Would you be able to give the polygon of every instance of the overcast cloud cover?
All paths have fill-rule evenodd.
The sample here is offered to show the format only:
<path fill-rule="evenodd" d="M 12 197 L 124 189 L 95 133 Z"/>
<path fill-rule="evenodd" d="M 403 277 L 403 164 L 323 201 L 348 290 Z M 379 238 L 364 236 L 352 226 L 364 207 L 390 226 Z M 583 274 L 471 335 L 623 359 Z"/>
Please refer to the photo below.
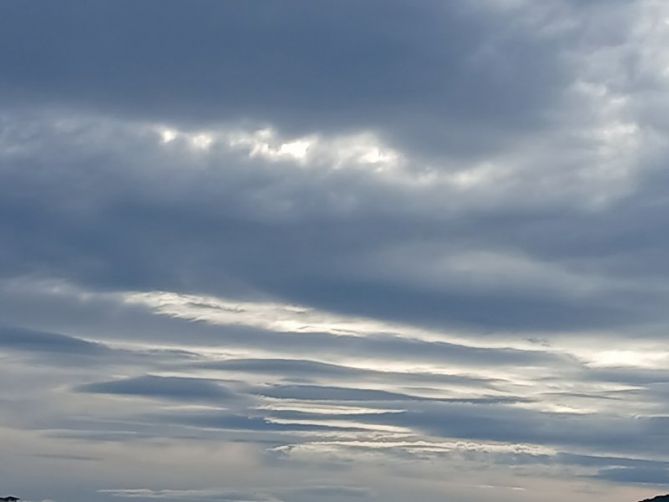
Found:
<path fill-rule="evenodd" d="M 669 213 L 669 4 L 664 0 L 286 0 L 258 1 L 206 0 L 0 0 L 0 490 L 33 501 L 100 502 L 158 500 L 181 502 L 508 501 L 634 501 L 669 489 L 669 238 L 665 229 Z"/>

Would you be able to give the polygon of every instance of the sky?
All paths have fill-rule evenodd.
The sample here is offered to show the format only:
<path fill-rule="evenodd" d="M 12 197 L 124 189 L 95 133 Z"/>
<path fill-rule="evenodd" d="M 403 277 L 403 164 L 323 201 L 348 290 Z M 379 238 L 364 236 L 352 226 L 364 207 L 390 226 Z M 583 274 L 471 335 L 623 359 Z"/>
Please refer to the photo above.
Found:
<path fill-rule="evenodd" d="M 0 493 L 35 502 L 438 502 L 563 502 L 631 502 L 669 490 L 669 241 L 665 223 L 669 217 L 669 4 L 664 0 L 191 0 L 70 0 L 66 2 L 0 1 Z"/>

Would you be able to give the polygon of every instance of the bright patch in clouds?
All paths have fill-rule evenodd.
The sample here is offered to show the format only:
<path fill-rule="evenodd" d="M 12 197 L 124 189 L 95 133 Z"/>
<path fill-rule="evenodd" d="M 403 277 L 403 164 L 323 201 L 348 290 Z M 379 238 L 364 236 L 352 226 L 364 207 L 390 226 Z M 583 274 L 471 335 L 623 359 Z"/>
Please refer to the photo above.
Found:
<path fill-rule="evenodd" d="M 163 144 L 168 144 L 180 139 L 198 149 L 206 150 L 215 145 L 235 151 L 245 152 L 250 158 L 258 158 L 272 162 L 293 162 L 299 165 L 316 165 L 329 166 L 334 168 L 370 165 L 378 168 L 399 166 L 401 155 L 396 151 L 380 143 L 374 135 L 369 133 L 338 137 L 324 137 L 320 135 L 312 135 L 289 139 L 282 138 L 274 129 L 264 128 L 251 131 L 222 129 L 203 132 L 190 132 L 159 126 L 156 128 Z"/>

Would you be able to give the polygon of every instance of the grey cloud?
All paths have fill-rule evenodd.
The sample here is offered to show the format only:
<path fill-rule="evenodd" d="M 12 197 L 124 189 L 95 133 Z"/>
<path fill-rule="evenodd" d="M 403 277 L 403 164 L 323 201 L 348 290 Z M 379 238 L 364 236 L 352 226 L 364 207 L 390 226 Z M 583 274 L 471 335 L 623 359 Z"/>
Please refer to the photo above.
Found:
<path fill-rule="evenodd" d="M 253 431 L 258 433 L 267 432 L 284 432 L 288 433 L 307 432 L 362 431 L 364 428 L 348 425 L 326 425 L 315 423 L 282 423 L 273 421 L 266 417 L 256 415 L 250 416 L 229 414 L 225 410 L 219 411 L 181 412 L 152 414 L 141 417 L 145 420 L 149 420 L 155 423 L 176 424 L 209 429 Z"/>
<path fill-rule="evenodd" d="M 387 415 L 384 421 L 398 425 L 407 425 L 439 435 L 463 438 L 469 437 L 489 440 L 538 444 L 561 445 L 574 447 L 586 445 L 594 451 L 608 451 L 658 453 L 663 452 L 668 439 L 666 434 L 657 430 L 654 419 L 622 417 L 598 415 L 578 415 L 534 412 L 502 406 L 488 407 L 474 407 L 463 405 L 443 405 L 426 411 L 411 410 L 399 415 Z"/>
<path fill-rule="evenodd" d="M 559 364 L 564 370 L 574 362 L 542 351 L 522 351 L 492 348 L 484 349 L 382 336 L 367 338 L 329 335 L 319 333 L 305 334 L 269 333 L 247 328 L 210 326 L 148 315 L 123 308 L 112 302 L 99 304 L 90 300 L 92 319 L 89 323 L 66 303 L 56 303 L 58 315 L 55 319 L 48 312 L 51 307 L 38 297 L 26 300 L 28 306 L 46 313 L 37 320 L 37 326 L 63 323 L 61 316 L 73 315 L 80 322 L 72 329 L 79 334 L 96 333 L 98 339 L 121 344 L 142 343 L 141 348 L 109 351 L 93 360 L 104 372 L 102 364 L 116 368 L 112 374 L 133 374 L 165 371 L 182 375 L 227 378 L 269 383 L 284 382 L 319 384 L 325 386 L 381 387 L 397 393 L 458 396 L 471 397 L 469 390 L 477 396 L 476 402 L 483 402 L 481 395 L 510 395 L 514 401 L 525 400 L 524 390 L 515 388 L 513 382 L 507 381 L 505 372 L 517 367 L 552 367 Z M 222 349 L 250 353 L 259 352 L 270 359 L 215 360 L 209 354 Z M 397 358 L 420 365 L 438 368 L 439 373 L 432 374 L 408 369 L 401 372 L 387 371 Z M 357 358 L 364 353 L 366 361 L 358 361 L 365 369 L 351 367 L 344 364 L 326 364 L 321 361 L 344 361 Z M 188 350 L 148 349 L 153 344 L 181 346 Z M 20 304 L 8 303 L 7 317 L 22 308 Z M 100 381 L 106 377 L 89 375 L 87 381 Z M 52 365 L 57 363 L 52 357 L 45 360 Z M 20 320 L 27 321 L 31 316 L 25 316 Z M 274 359 L 280 355 L 287 359 Z M 411 387 L 426 387 L 417 390 Z"/>
<path fill-rule="evenodd" d="M 47 459 L 54 459 L 70 461 L 81 462 L 94 462 L 102 460 L 100 457 L 88 456 L 84 455 L 64 454 L 40 454 L 34 456 Z"/>
<path fill-rule="evenodd" d="M 268 397 L 282 399 L 294 399 L 310 401 L 336 401 L 340 402 L 353 401 L 370 403 L 388 401 L 433 401 L 450 402 L 483 403 L 526 402 L 531 400 L 525 398 L 506 396 L 459 398 L 438 398 L 407 394 L 376 389 L 307 385 L 275 385 L 255 390 L 257 394 Z"/>
<path fill-rule="evenodd" d="M 97 356 L 109 353 L 110 349 L 103 344 L 96 342 L 81 339 L 60 334 L 36 331 L 18 327 L 4 326 L 0 326 L 0 348 L 31 352 L 45 352 L 51 354 L 64 354 L 74 356 Z"/>
<path fill-rule="evenodd" d="M 362 337 L 341 335 L 335 337 L 326 333 L 280 333 L 236 326 L 213 326 L 153 316 L 146 312 L 111 301 L 98 303 L 91 301 L 87 315 L 82 315 L 80 307 L 64 302 L 30 296 L 21 304 L 8 303 L 11 308 L 4 315 L 10 318 L 22 309 L 27 309 L 28 313 L 17 316 L 17 320 L 32 326 L 48 326 L 54 324 L 67 324 L 63 319 L 63 313 L 68 312 L 77 319 L 76 333 L 95 333 L 107 341 L 159 343 L 186 347 L 183 351 L 160 351 L 162 357 L 173 356 L 192 368 L 223 369 L 242 363 L 198 360 L 198 348 L 217 348 L 223 344 L 227 347 L 259 350 L 293 359 L 298 357 L 328 360 L 332 357 L 354 358 L 362 354 L 374 360 L 385 361 L 410 356 L 412 360 L 438 364 L 440 369 L 467 367 L 518 366 L 537 367 L 547 365 L 559 364 L 565 369 L 577 363 L 567 355 L 541 350 L 521 350 L 510 348 L 473 347 L 454 343 L 421 340 L 382 334 Z M 376 374 L 366 373 L 372 379 L 400 378 L 415 382 L 437 380 L 443 383 L 485 385 L 480 378 L 463 375 L 458 370 L 458 375 L 418 375 L 414 372 L 405 376 L 399 374 L 389 375 L 384 372 Z M 345 372 L 363 378 L 363 374 L 345 368 L 325 367 L 321 365 L 318 370 L 333 375 L 337 371 L 342 378 Z M 36 303 L 44 313 L 44 318 L 33 319 L 29 311 Z M 285 374 L 296 374 L 290 361 L 280 363 L 284 369 L 275 368 Z M 259 371 L 264 363 L 254 362 L 255 370 Z M 297 363 L 301 371 L 306 371 L 306 363 Z M 183 336 L 184 331 L 190 333 L 186 341 Z M 280 364 L 276 360 L 272 365 Z"/>
<path fill-rule="evenodd" d="M 182 490 L 168 489 L 158 490 L 143 488 L 137 489 L 110 489 L 98 490 L 98 493 L 111 495 L 112 497 L 136 499 L 149 499 L 186 500 L 213 500 L 221 502 L 281 502 L 279 499 L 271 495 L 254 492 L 250 492 L 219 489 L 180 489 Z"/>
<path fill-rule="evenodd" d="M 115 347 L 100 341 L 57 333 L 42 331 L 16 326 L 0 325 L 0 349 L 13 352 L 22 358 L 38 361 L 43 364 L 57 367 L 61 366 L 66 367 L 74 360 L 77 365 L 90 367 L 97 366 L 131 366 L 165 368 L 181 366 L 185 363 L 199 359 L 201 356 L 195 352 L 186 350 L 153 348 L 138 348 L 132 349 Z"/>
<path fill-rule="evenodd" d="M 644 385 L 669 382 L 669 371 L 661 369 L 651 369 L 629 368 L 619 367 L 621 368 L 592 369 L 582 376 L 587 379 L 633 385 Z"/>
<path fill-rule="evenodd" d="M 612 416 L 600 414 L 587 415 L 541 412 L 514 407 L 504 403 L 483 403 L 479 404 L 451 402 L 438 403 L 428 402 L 416 402 L 411 407 L 389 412 L 342 415 L 311 413 L 311 419 L 350 420 L 366 424 L 390 425 L 410 428 L 415 431 L 446 438 L 466 439 L 518 444 L 551 445 L 568 451 L 574 448 L 587 448 L 591 451 L 602 453 L 616 451 L 631 459 L 635 456 L 663 455 L 668 439 L 663 418 Z M 306 419 L 308 414 L 301 414 L 297 412 L 273 412 L 285 419 Z M 626 467 L 636 465 L 630 460 L 628 464 L 617 464 L 613 462 L 609 465 Z"/>
<path fill-rule="evenodd" d="M 629 483 L 664 485 L 669 485 L 669 469 L 646 467 L 611 467 L 613 468 L 601 469 L 594 477 L 605 480 L 618 482 Z"/>
<path fill-rule="evenodd" d="M 6 69 L 0 82 L 5 103 L 27 102 L 45 107 L 69 106 L 171 121 L 220 122 L 240 120 L 277 123 L 293 131 L 380 129 L 397 141 L 470 152 L 500 145 L 509 131 L 547 125 L 542 108 L 560 101 L 560 92 L 570 70 L 559 58 L 565 38 L 538 36 L 518 12 L 490 11 L 484 2 L 447 3 L 428 1 L 418 3 L 330 1 L 316 5 L 309 2 L 256 6 L 203 0 L 195 10 L 175 1 L 152 2 L 139 6 L 132 2 L 79 2 L 62 8 L 3 5 L 0 60 Z M 40 38 L 25 37 L 21 27 L 29 25 L 40 32 Z"/>
<path fill-rule="evenodd" d="M 632 458 L 619 457 L 601 456 L 583 455 L 563 452 L 555 456 L 559 461 L 568 464 L 588 467 L 609 468 L 650 469 L 660 470 L 669 468 L 669 462 L 655 459 L 651 460 L 631 457 Z"/>
<path fill-rule="evenodd" d="M 399 401 L 412 400 L 411 396 L 394 392 L 372 389 L 348 388 L 319 386 L 297 385 L 285 386 L 274 386 L 256 391 L 258 394 L 269 397 L 285 399 L 351 401 Z"/>
<path fill-rule="evenodd" d="M 399 408 L 393 411 L 344 413 L 308 412 L 257 409 L 250 412 L 252 416 L 230 414 L 222 411 L 185 412 L 179 411 L 156 413 L 142 416 L 142 422 L 149 421 L 158 424 L 178 424 L 207 429 L 254 430 L 260 432 L 283 432 L 343 430 L 362 430 L 371 426 L 393 426 L 406 428 L 415 432 L 445 438 L 554 446 L 566 452 L 575 448 L 586 448 L 590 451 L 602 453 L 613 451 L 622 454 L 619 461 L 600 462 L 601 466 L 626 467 L 642 467 L 641 461 L 649 455 L 663 455 L 668 439 L 662 418 L 572 414 L 541 412 L 511 406 L 507 399 L 473 400 L 459 400 L 436 402 L 417 400 L 408 406 L 406 401 L 397 401 Z M 566 463 L 586 465 L 585 457 L 572 457 L 566 455 L 560 458 Z M 286 395 L 280 397 L 291 400 L 296 396 Z M 367 401 L 367 407 L 374 407 L 374 401 Z M 339 396 L 342 404 L 346 402 L 346 396 Z M 641 456 L 638 462 L 634 461 L 635 455 Z"/>
<path fill-rule="evenodd" d="M 634 274 L 628 281 L 633 284 L 613 291 L 602 288 L 585 298 L 552 291 L 549 281 L 543 290 L 519 285 L 509 292 L 499 280 L 487 288 L 474 289 L 446 279 L 438 286 L 411 279 L 363 276 L 358 271 L 370 257 L 401 243 L 430 241 L 433 247 L 450 253 L 449 241 L 465 242 L 472 249 L 515 246 L 542 256 L 550 243 L 561 245 L 544 258 L 557 263 L 574 261 L 573 250 L 565 249 L 564 227 L 573 223 L 575 238 L 566 240 L 573 245 L 584 242 L 580 236 L 599 223 L 595 218 L 581 222 L 582 215 L 537 214 L 519 221 L 513 216 L 471 214 L 458 219 L 450 214 L 418 213 L 397 211 L 409 193 L 380 189 L 364 174 L 341 173 L 319 178 L 300 171 L 286 179 L 254 160 L 252 170 L 244 167 L 249 162 L 229 154 L 204 162 L 203 169 L 187 168 L 188 163 L 204 161 L 176 157 L 160 151 L 160 145 L 146 146 L 147 138 L 120 127 L 99 134 L 87 129 L 71 132 L 47 128 L 35 132 L 37 144 L 26 157 L 5 159 L 0 175 L 4 187 L 12 187 L 2 197 L 0 213 L 11 216 L 0 223 L 3 240 L 11 244 L 2 250 L 2 275 L 11 277 L 33 272 L 46 277 L 65 277 L 93 288 L 182 290 L 250 296 L 259 292 L 324 309 L 439 327 L 465 327 L 482 331 L 621 327 L 663 320 L 664 293 L 636 287 Z M 333 193 L 351 193 L 362 205 L 352 213 L 342 214 L 322 202 Z M 271 216 L 273 203 L 290 208 L 288 217 Z M 630 275 L 629 265 L 614 261 L 616 275 Z M 408 256 L 401 265 L 411 275 L 416 257 Z M 266 196 L 276 187 L 278 200 Z M 609 226 L 619 219 L 612 214 Z"/>
<path fill-rule="evenodd" d="M 292 491 L 303 495 L 315 497 L 331 497 L 358 498 L 365 498 L 372 497 L 375 493 L 371 490 L 366 488 L 351 486 L 329 485 L 317 485 L 313 486 L 296 488 L 296 489 Z"/>
<path fill-rule="evenodd" d="M 241 372 L 276 375 L 285 379 L 312 380 L 333 378 L 337 380 L 369 381 L 380 382 L 395 381 L 405 383 L 433 383 L 482 387 L 493 387 L 499 380 L 492 378 L 480 378 L 465 375 L 409 372 L 378 371 L 303 359 L 266 359 L 230 359 L 219 361 L 197 363 L 192 367 L 230 372 Z"/>
<path fill-rule="evenodd" d="M 151 375 L 112 381 L 93 383 L 80 386 L 75 390 L 79 392 L 103 394 L 137 396 L 159 398 L 184 401 L 197 400 L 228 400 L 236 396 L 235 394 L 217 382 L 194 378 L 166 377 Z"/>

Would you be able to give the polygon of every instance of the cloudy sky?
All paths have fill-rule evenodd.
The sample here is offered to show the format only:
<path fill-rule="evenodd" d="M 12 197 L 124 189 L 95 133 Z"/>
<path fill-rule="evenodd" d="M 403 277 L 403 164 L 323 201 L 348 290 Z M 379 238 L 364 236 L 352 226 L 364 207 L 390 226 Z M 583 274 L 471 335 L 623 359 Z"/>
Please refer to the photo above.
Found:
<path fill-rule="evenodd" d="M 557 501 L 631 502 L 669 489 L 669 237 L 665 235 L 669 209 L 669 4 L 664 0 L 180 0 L 2 0 L 0 15 L 0 491 L 33 501 L 80 502 L 407 502 Z"/>

